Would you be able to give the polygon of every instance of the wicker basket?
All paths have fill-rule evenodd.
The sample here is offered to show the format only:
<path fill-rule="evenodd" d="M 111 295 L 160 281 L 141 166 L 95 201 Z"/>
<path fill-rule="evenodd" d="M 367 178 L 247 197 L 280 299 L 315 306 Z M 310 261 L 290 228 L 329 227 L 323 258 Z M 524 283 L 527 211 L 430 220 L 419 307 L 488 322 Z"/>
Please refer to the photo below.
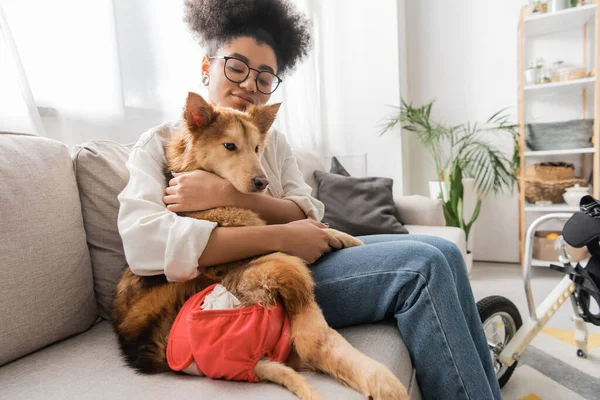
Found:
<path fill-rule="evenodd" d="M 586 179 L 578 178 L 555 180 L 543 180 L 532 178 L 525 178 L 525 198 L 528 203 L 533 204 L 539 201 L 549 201 L 553 203 L 564 203 L 563 195 L 566 189 L 575 185 L 576 184 L 583 186 L 587 185 Z"/>
<path fill-rule="evenodd" d="M 528 180 L 535 180 L 550 181 L 571 179 L 575 178 L 575 174 L 574 165 L 572 164 L 561 162 L 545 162 L 528 166 L 525 175 Z"/>

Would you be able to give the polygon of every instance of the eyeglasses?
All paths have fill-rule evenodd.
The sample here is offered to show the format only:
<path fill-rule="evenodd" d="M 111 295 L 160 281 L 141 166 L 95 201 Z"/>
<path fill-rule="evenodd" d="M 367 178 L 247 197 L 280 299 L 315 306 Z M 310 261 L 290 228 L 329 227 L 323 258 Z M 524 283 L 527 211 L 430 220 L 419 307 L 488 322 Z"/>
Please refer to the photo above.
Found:
<path fill-rule="evenodd" d="M 223 56 L 214 56 L 209 59 L 221 59 L 225 60 L 224 65 L 224 74 L 227 79 L 235 83 L 243 83 L 249 76 L 251 70 L 258 72 L 255 79 L 257 90 L 264 94 L 272 94 L 277 88 L 282 81 L 278 76 L 268 71 L 260 71 L 250 67 L 247 63 L 235 57 Z"/>

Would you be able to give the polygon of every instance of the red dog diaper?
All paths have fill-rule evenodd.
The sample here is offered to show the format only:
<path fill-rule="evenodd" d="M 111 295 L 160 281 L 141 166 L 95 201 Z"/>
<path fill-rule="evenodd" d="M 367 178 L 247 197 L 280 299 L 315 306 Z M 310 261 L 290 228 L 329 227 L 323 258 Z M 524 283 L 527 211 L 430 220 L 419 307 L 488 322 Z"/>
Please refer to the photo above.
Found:
<path fill-rule="evenodd" d="M 176 371 L 186 370 L 194 363 L 199 373 L 215 379 L 221 379 L 256 382 L 260 379 L 254 374 L 254 368 L 263 355 L 274 361 L 282 362 L 286 360 L 291 348 L 291 330 L 289 318 L 281 304 L 268 308 L 258 305 L 240 308 L 209 310 L 202 310 L 201 305 L 206 297 L 214 290 L 216 283 L 188 299 L 178 314 L 170 331 L 167 347 L 167 360 L 170 368 Z"/>

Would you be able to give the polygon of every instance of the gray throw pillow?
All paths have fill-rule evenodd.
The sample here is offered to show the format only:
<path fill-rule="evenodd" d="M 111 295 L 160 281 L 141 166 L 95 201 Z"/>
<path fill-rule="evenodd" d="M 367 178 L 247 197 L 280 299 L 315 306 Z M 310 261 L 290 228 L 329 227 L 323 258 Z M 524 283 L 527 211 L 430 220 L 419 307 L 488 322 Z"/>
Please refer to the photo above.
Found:
<path fill-rule="evenodd" d="M 339 230 L 354 236 L 380 234 L 405 234 L 409 232 L 403 225 L 393 199 L 393 180 L 389 178 L 369 177 L 359 178 L 329 173 L 316 170 L 314 175 L 318 185 L 317 197 L 325 206 L 324 222 L 328 223 L 331 228 Z"/>
<path fill-rule="evenodd" d="M 330 172 L 331 173 L 344 176 L 350 176 L 350 175 L 347 171 L 342 165 L 336 157 L 333 157 L 331 161 L 331 165 Z"/>
<path fill-rule="evenodd" d="M 118 231 L 117 220 L 119 208 L 118 195 L 125 187 L 129 179 L 129 172 L 126 167 L 126 162 L 128 158 L 131 145 L 124 145 L 108 141 L 93 141 L 74 146 L 71 152 L 71 156 L 79 191 L 81 206 L 94 279 L 94 287 L 100 316 L 110 321 L 112 312 L 112 307 L 117 285 L 123 271 L 127 266 L 121 238 Z"/>

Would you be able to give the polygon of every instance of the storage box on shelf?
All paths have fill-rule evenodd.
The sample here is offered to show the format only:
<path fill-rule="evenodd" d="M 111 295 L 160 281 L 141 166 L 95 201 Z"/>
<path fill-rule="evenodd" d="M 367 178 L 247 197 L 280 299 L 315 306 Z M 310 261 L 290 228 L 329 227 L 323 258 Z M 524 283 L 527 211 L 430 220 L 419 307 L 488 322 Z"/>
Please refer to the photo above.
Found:
<path fill-rule="evenodd" d="M 556 243 L 556 239 L 560 236 L 561 232 L 559 231 L 537 231 L 534 238 L 533 249 L 533 258 L 540 261 L 557 262 L 558 258 L 558 253 L 555 245 Z M 566 249 L 568 254 L 573 262 L 583 261 L 589 257 L 589 253 L 586 247 L 582 248 L 574 248 L 568 245 L 567 244 Z"/>
<path fill-rule="evenodd" d="M 600 11 L 595 3 L 548 13 L 532 13 L 531 7 L 524 7 L 519 20 L 518 49 L 518 113 L 520 137 L 521 160 L 519 208 L 520 248 L 520 258 L 523 263 L 525 235 L 528 225 L 538 213 L 565 212 L 577 212 L 579 207 L 572 202 L 565 204 L 564 197 L 565 190 L 577 184 L 586 187 L 590 180 L 590 194 L 597 198 L 599 193 L 598 174 L 600 169 L 599 154 L 599 131 L 600 81 L 596 77 L 596 68 L 600 63 L 600 51 L 595 51 L 593 44 L 599 44 Z M 536 84 L 526 84 L 526 64 L 527 56 L 526 49 L 534 54 L 529 59 L 539 56 L 532 48 L 540 36 L 553 35 L 545 37 L 546 51 L 548 42 L 560 37 L 553 49 L 555 60 L 563 60 L 562 49 L 573 44 L 563 41 L 562 32 L 570 32 L 567 36 L 574 40 L 576 30 L 582 30 L 583 53 L 582 62 L 568 61 L 577 67 L 567 68 L 560 62 L 556 62 L 552 73 L 539 75 Z M 580 114 L 567 120 L 548 123 L 532 120 L 544 116 L 545 112 L 526 113 L 530 106 L 545 107 L 553 101 L 568 108 L 565 115 Z M 582 164 L 580 169 L 563 169 L 561 176 L 559 169 L 545 170 L 539 168 L 546 161 Z M 543 253 L 548 253 L 549 245 L 543 238 L 536 237 L 536 256 L 544 258 Z M 533 265 L 549 265 L 550 261 L 534 257 Z M 581 114 L 577 111 L 578 102 L 572 103 L 579 97 L 582 103 Z M 550 258 L 557 263 L 557 257 L 555 253 Z M 587 94 L 593 94 L 591 102 Z M 536 57 L 535 65 L 539 64 Z"/>
<path fill-rule="evenodd" d="M 594 119 L 578 119 L 575 120 L 545 123 L 527 123 L 525 126 L 525 134 L 527 147 L 535 151 L 565 150 L 589 148 L 593 147 L 592 141 Z"/>

